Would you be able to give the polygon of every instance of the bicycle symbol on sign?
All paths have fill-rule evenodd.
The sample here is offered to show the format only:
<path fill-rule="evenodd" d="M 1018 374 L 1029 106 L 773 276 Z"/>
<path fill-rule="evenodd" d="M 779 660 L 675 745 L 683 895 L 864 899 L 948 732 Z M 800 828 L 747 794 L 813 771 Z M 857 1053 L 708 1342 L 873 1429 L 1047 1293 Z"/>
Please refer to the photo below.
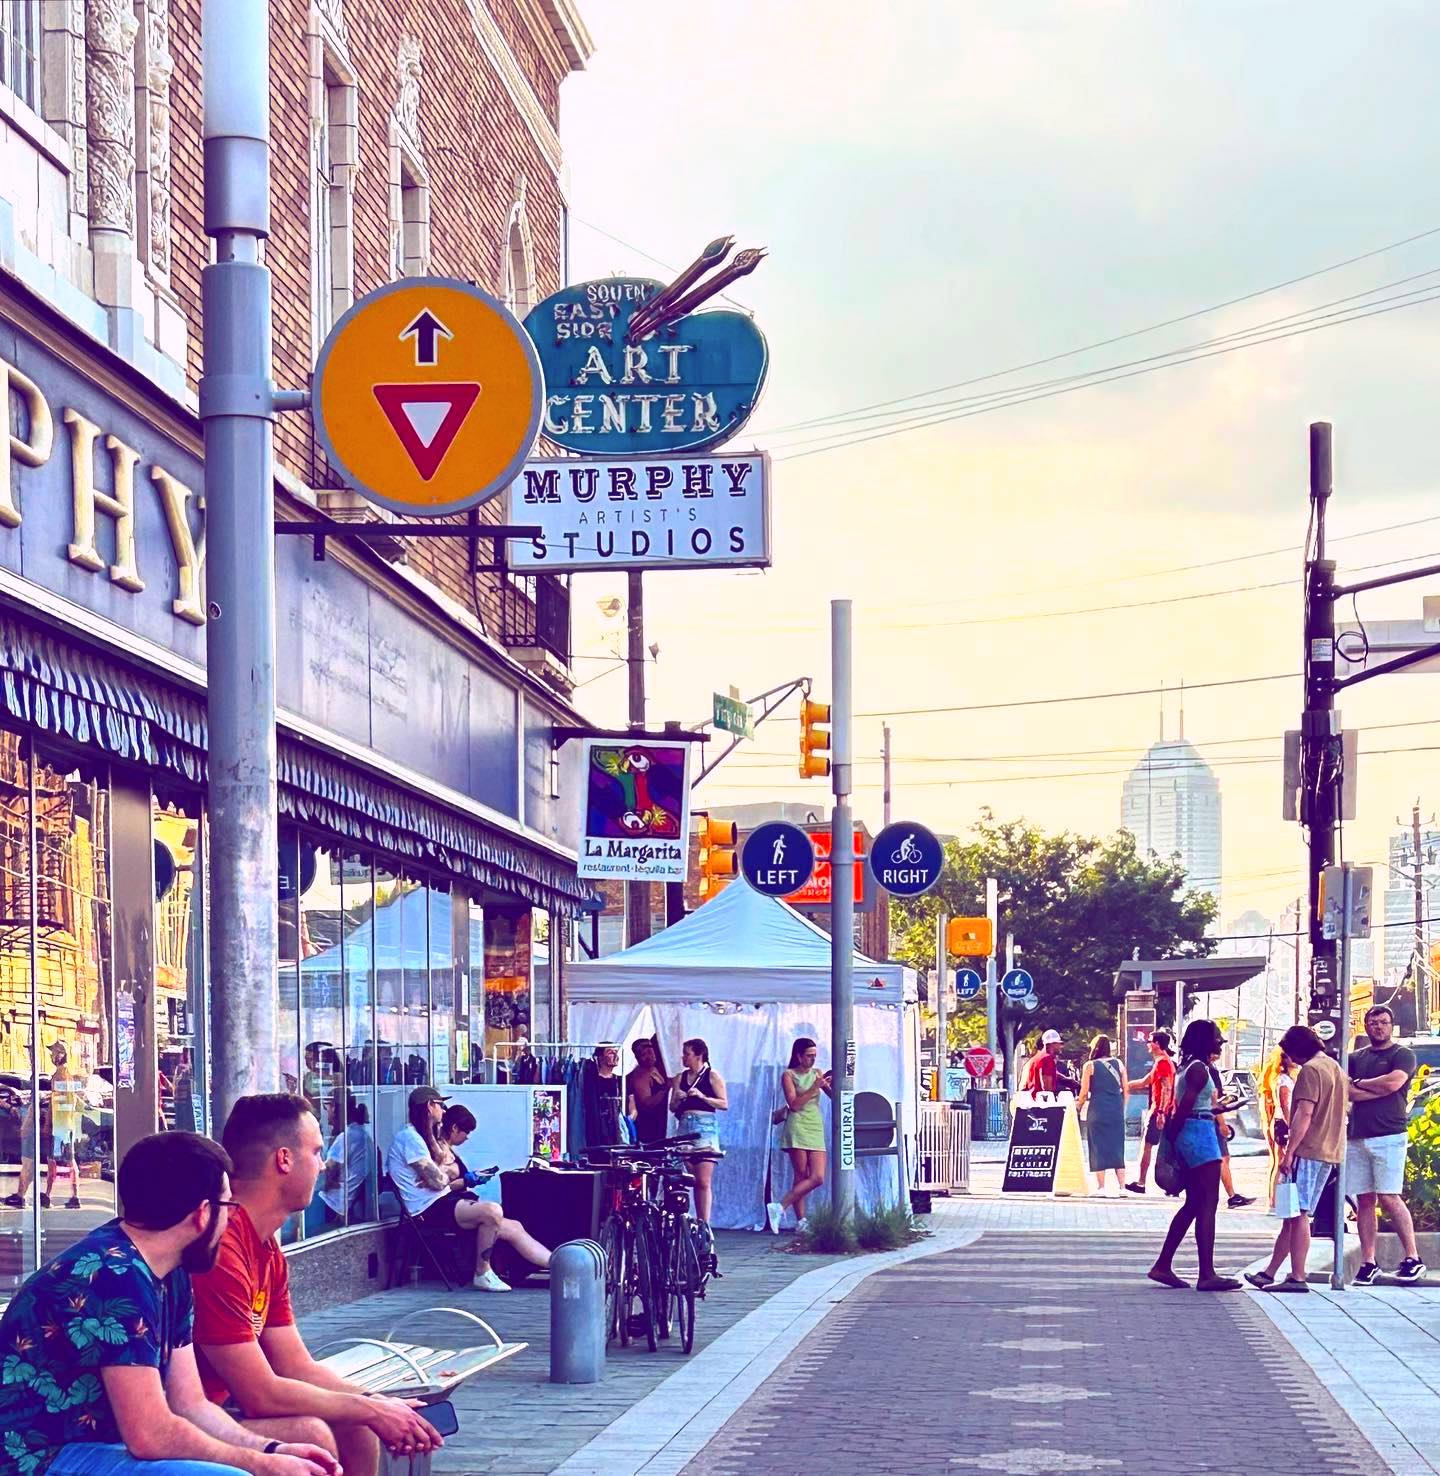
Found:
<path fill-rule="evenodd" d="M 892 858 L 893 864 L 900 865 L 918 864 L 923 858 L 922 850 L 916 843 L 914 833 L 909 833 L 905 837 L 893 853 Z"/>

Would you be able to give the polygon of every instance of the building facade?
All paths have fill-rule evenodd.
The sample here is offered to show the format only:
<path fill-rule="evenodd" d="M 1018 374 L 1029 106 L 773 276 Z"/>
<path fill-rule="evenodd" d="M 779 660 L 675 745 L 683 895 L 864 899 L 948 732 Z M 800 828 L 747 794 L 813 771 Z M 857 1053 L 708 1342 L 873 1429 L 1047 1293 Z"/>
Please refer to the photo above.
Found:
<path fill-rule="evenodd" d="M 0 443 L 0 1293 L 115 1209 L 114 1167 L 130 1142 L 160 1127 L 209 1130 L 204 478 L 197 407 L 201 270 L 210 257 L 202 226 L 199 0 L 9 0 L 0 10 L 0 361 L 8 422 Z M 475 1080 L 488 1044 L 561 1031 L 565 939 L 592 894 L 574 875 L 575 748 L 555 745 L 552 728 L 581 721 L 570 702 L 568 593 L 559 580 L 518 580 L 480 565 L 465 539 L 330 543 L 318 562 L 307 539 L 276 537 L 281 1083 L 311 1095 L 350 1192 L 286 1228 L 289 1240 L 313 1239 L 380 1215 L 375 1163 L 414 1083 Z M 429 272 L 474 280 L 523 311 L 563 280 L 565 221 L 558 90 L 591 45 L 569 0 L 272 0 L 272 177 L 275 382 L 303 387 L 324 334 L 352 300 L 398 276 Z M 282 416 L 276 435 L 278 517 L 376 518 L 324 465 L 308 414 Z"/>
<path fill-rule="evenodd" d="M 1399 983 L 1410 971 L 1418 940 L 1415 922 L 1415 876 L 1417 864 L 1413 830 L 1408 827 L 1393 832 L 1388 842 L 1388 861 L 1384 897 L 1384 977 L 1388 983 Z M 1428 962 L 1431 944 L 1440 938 L 1440 925 L 1433 920 L 1440 915 L 1440 829 L 1425 828 L 1421 830 L 1418 862 L 1422 907 L 1423 959 Z"/>
<path fill-rule="evenodd" d="M 1153 743 L 1123 783 L 1121 826 L 1134 837 L 1139 852 L 1165 861 L 1177 856 L 1186 871 L 1191 890 L 1210 892 L 1219 906 L 1221 895 L 1221 799 L 1218 779 L 1195 747 L 1183 738 Z"/>

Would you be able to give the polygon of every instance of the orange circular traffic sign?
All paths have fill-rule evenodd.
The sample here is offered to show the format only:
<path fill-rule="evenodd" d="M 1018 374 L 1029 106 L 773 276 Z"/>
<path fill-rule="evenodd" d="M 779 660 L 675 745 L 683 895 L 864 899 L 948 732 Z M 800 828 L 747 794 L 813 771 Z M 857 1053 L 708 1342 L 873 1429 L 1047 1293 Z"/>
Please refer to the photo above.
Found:
<path fill-rule="evenodd" d="M 514 480 L 534 443 L 544 402 L 543 379 L 536 351 L 522 326 L 498 300 L 471 284 L 444 278 L 408 278 L 381 288 L 355 303 L 335 325 L 320 351 L 311 399 L 317 432 L 331 462 L 361 494 L 399 513 L 434 516 L 458 511 L 494 497 Z"/>

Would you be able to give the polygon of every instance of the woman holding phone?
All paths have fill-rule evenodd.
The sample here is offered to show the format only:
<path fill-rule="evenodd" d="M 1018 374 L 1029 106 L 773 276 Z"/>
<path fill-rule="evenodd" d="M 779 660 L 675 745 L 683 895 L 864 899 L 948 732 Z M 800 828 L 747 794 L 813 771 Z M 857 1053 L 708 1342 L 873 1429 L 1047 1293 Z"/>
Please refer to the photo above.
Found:
<path fill-rule="evenodd" d="M 771 1232 L 778 1233 L 785 1209 L 794 1209 L 800 1230 L 806 1227 L 806 1197 L 824 1183 L 826 1171 L 826 1142 L 825 1127 L 819 1104 L 821 1093 L 830 1097 L 832 1090 L 832 1073 L 817 1069 L 817 1042 L 807 1037 L 800 1037 L 793 1043 L 789 1064 L 781 1079 L 787 1114 L 781 1136 L 781 1145 L 790 1157 L 793 1172 L 792 1187 L 780 1202 L 767 1205 L 767 1218 Z"/>
<path fill-rule="evenodd" d="M 713 1175 L 716 1162 L 721 1157 L 717 1113 L 728 1109 L 728 1092 L 723 1078 L 711 1065 L 706 1042 L 698 1037 L 684 1041 L 682 1048 L 683 1069 L 671 1083 L 670 1106 L 677 1119 L 677 1134 L 696 1138 L 695 1142 L 685 1146 L 688 1166 L 695 1179 L 694 1192 L 696 1219 L 708 1224 L 711 1217 L 713 1197 Z"/>

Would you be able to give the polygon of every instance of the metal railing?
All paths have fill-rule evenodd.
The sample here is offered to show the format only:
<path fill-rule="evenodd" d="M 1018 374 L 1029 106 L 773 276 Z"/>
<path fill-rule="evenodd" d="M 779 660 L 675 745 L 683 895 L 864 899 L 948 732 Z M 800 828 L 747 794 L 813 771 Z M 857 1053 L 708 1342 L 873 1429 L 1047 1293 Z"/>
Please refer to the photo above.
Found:
<path fill-rule="evenodd" d="M 568 667 L 570 660 L 571 601 L 569 588 L 558 576 L 549 574 L 517 575 L 511 573 L 504 578 L 501 591 L 502 641 L 507 647 L 542 648 Z"/>

